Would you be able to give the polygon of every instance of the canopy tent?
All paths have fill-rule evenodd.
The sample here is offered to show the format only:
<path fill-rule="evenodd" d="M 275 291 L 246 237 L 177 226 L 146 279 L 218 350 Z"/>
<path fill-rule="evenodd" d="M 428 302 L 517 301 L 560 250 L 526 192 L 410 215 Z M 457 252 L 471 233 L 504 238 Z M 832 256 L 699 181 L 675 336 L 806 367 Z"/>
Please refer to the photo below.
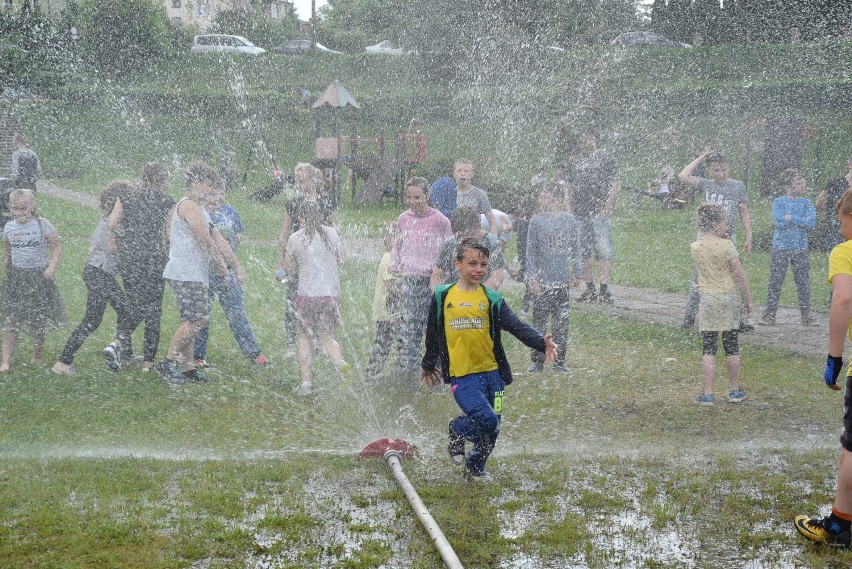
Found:
<path fill-rule="evenodd" d="M 316 117 L 316 126 L 317 138 L 320 138 L 320 110 L 325 109 L 331 110 L 333 114 L 332 133 L 333 138 L 341 136 L 341 129 L 340 110 L 348 107 L 354 110 L 360 110 L 360 105 L 346 88 L 336 79 L 310 107 L 314 109 Z M 353 131 L 356 129 L 353 123 Z"/>

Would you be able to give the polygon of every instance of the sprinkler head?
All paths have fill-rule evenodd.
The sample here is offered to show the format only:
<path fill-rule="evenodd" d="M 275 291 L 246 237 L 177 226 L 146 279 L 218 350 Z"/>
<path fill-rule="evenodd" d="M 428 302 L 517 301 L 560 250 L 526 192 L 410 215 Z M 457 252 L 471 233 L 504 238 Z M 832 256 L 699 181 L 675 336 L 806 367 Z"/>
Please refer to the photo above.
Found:
<path fill-rule="evenodd" d="M 415 446 L 402 439 L 396 439 L 382 438 L 371 443 L 364 447 L 361 452 L 356 457 L 360 459 L 373 458 L 380 458 L 384 459 L 387 454 L 391 453 L 403 458 L 412 458 L 420 456 Z"/>

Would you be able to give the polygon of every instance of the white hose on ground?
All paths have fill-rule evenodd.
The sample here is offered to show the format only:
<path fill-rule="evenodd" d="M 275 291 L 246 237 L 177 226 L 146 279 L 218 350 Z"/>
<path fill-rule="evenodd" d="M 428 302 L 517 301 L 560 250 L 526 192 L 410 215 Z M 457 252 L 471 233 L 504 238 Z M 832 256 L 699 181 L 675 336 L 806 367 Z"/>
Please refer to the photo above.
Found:
<path fill-rule="evenodd" d="M 392 450 L 385 453 L 384 459 L 391 469 L 399 485 L 402 489 L 410 505 L 433 541 L 445 564 L 448 569 L 463 569 L 463 566 L 450 544 L 403 471 L 400 460 L 401 456 L 398 452 Z"/>

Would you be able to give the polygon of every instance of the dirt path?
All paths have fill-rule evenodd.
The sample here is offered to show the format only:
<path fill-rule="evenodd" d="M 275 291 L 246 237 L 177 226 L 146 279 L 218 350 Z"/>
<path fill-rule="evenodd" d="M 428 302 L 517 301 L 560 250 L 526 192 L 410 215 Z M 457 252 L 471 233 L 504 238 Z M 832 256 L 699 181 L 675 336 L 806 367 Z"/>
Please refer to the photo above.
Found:
<path fill-rule="evenodd" d="M 777 313 L 775 326 L 756 326 L 755 330 L 740 335 L 743 344 L 786 350 L 796 355 L 821 356 L 827 352 L 828 315 L 826 311 L 813 311 L 815 325 L 805 327 L 801 325 L 799 309 L 780 307 Z M 653 289 L 612 285 L 612 290 L 614 301 L 613 305 L 596 305 L 588 307 L 605 311 L 625 318 L 678 328 L 682 322 L 686 298 L 686 294 L 668 293 Z M 347 250 L 352 257 L 369 262 L 378 262 L 382 251 L 377 239 L 345 238 Z M 71 202 L 97 208 L 97 199 L 90 195 L 58 187 L 48 181 L 39 181 L 38 192 Z M 245 242 L 273 246 L 273 241 L 248 240 Z M 755 312 L 759 316 L 765 307 L 756 305 Z M 519 283 L 511 280 L 506 286 L 521 287 Z"/>

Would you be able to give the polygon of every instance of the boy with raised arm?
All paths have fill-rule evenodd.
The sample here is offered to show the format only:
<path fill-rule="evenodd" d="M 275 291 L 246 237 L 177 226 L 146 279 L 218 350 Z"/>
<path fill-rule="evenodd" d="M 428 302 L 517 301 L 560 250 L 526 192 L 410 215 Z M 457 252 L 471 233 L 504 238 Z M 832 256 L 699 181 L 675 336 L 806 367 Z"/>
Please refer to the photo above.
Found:
<path fill-rule="evenodd" d="M 512 373 L 501 341 L 501 332 L 504 328 L 529 347 L 545 353 L 546 363 L 552 363 L 558 350 L 550 335 L 543 336 L 516 316 L 500 294 L 481 284 L 488 267 L 489 251 L 487 244 L 480 239 L 466 238 L 460 242 L 454 264 L 460 276 L 458 282 L 437 287 L 430 304 L 426 334 L 426 351 L 421 364 L 421 382 L 430 387 L 437 385 L 441 378 L 451 385 L 451 391 L 463 414 L 450 421 L 448 447 L 450 458 L 455 465 L 465 465 L 465 475 L 472 481 L 491 481 L 484 465 L 495 446 L 499 431 L 505 386 L 512 382 Z M 473 442 L 471 450 L 465 454 L 465 441 Z"/>

